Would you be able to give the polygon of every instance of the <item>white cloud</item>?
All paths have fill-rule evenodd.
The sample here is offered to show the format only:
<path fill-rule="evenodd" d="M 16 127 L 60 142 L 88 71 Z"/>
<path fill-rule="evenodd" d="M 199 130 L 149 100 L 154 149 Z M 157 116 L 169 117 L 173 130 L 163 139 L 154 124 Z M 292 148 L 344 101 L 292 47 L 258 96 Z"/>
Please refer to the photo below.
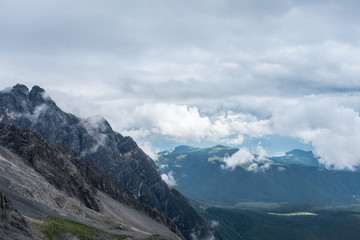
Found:
<path fill-rule="evenodd" d="M 285 167 L 281 166 L 280 166 L 276 169 L 279 171 L 285 171 L 287 169 Z"/>
<path fill-rule="evenodd" d="M 33 113 L 28 112 L 26 113 L 26 117 L 33 123 L 31 124 L 36 124 L 37 121 L 40 115 L 47 111 L 48 107 L 46 104 L 42 104 L 42 105 L 37 106 L 34 111 Z"/>
<path fill-rule="evenodd" d="M 360 142 L 360 117 L 358 112 L 350 108 L 339 105 L 335 100 L 327 98 L 320 98 L 315 96 L 311 96 L 299 100 L 296 104 L 287 106 L 276 113 L 272 119 L 274 126 L 274 130 L 279 133 L 294 136 L 312 144 L 315 149 L 314 153 L 320 157 L 319 161 L 329 168 L 342 169 L 348 169 L 353 170 L 355 166 L 360 166 L 360 149 L 358 146 Z"/>
<path fill-rule="evenodd" d="M 243 147 L 244 148 L 241 148 L 235 153 L 231 156 L 230 157 L 226 157 L 225 156 L 224 161 L 226 165 L 225 168 L 229 168 L 232 170 L 236 168 L 238 166 L 249 163 L 254 161 L 254 156 L 247 148 Z"/>
<path fill-rule="evenodd" d="M 0 87 L 5 88 L 20 82 L 29 86 L 38 85 L 46 89 L 57 103 L 64 109 L 85 118 L 95 114 L 102 114 L 111 124 L 115 130 L 143 141 L 154 135 L 177 141 L 213 141 L 236 145 L 242 145 L 244 136 L 261 137 L 267 134 L 276 133 L 293 136 L 311 143 L 323 162 L 329 167 L 350 169 L 359 164 L 359 134 L 358 124 L 360 80 L 360 45 L 358 39 L 359 1 L 277 1 L 172 1 L 157 3 L 145 1 L 82 1 L 74 2 L 64 1 L 44 1 L 16 4 L 11 1 L 1 1 L 0 8 Z"/>
<path fill-rule="evenodd" d="M 265 149 L 261 147 L 261 144 L 260 146 L 261 143 L 259 143 L 256 148 L 256 152 L 258 156 L 257 159 L 257 161 L 264 161 L 266 160 L 265 156 L 266 158 L 267 153 Z"/>
<path fill-rule="evenodd" d="M 161 104 L 146 104 L 136 108 L 134 112 L 134 117 L 137 121 L 130 124 L 138 124 L 130 127 L 147 126 L 147 130 L 141 128 L 137 130 L 132 130 L 125 132 L 128 134 L 138 135 L 140 134 L 145 135 L 150 133 L 173 139 L 180 141 L 214 141 L 225 142 L 231 144 L 242 144 L 243 140 L 243 134 L 258 137 L 270 133 L 269 124 L 269 120 L 259 120 L 254 116 L 247 114 L 237 114 L 230 112 L 223 116 L 215 116 L 213 121 L 208 116 L 200 114 L 198 107 L 189 107 L 185 105 L 167 104 L 163 103 Z"/>
<path fill-rule="evenodd" d="M 258 120 L 254 115 L 241 113 L 234 113 L 230 111 L 226 115 L 218 117 L 214 124 L 214 132 L 223 132 L 227 135 L 232 133 L 239 134 L 244 134 L 249 135 L 255 137 L 262 137 L 263 135 L 271 133 L 270 128 L 270 120 Z M 217 130 L 222 128 L 222 131 Z"/>
<path fill-rule="evenodd" d="M 239 145 L 243 144 L 244 140 L 244 136 L 243 135 L 239 135 L 234 138 L 230 138 L 224 139 L 222 141 L 226 143 L 226 144 L 233 145 Z"/>
<path fill-rule="evenodd" d="M 3 0 L 0 9 L 0 29 L 4 37 L 1 38 L 0 83 L 5 88 L 17 81 L 29 84 L 37 84 L 50 89 L 64 89 L 72 95 L 80 95 L 86 99 L 129 98 L 137 99 L 140 94 L 142 98 L 167 102 L 174 100 L 184 103 L 184 99 L 215 98 L 220 99 L 241 94 L 258 95 L 308 94 L 313 91 L 328 92 L 331 87 L 338 90 L 354 88 L 359 88 L 359 46 L 356 35 L 358 27 L 356 23 L 360 16 L 352 10 L 358 7 L 358 2 L 315 1 L 311 3 L 302 1 L 281 1 L 275 0 L 259 3 L 259 1 L 246 2 L 222 1 L 192 2 L 188 1 L 153 3 L 142 1 L 127 2 L 119 1 L 87 3 L 84 9 L 82 0 L 76 3 L 67 0 L 17 5 Z"/>
<path fill-rule="evenodd" d="M 271 164 L 270 162 L 260 163 L 262 164 L 255 162 L 251 164 L 247 169 L 248 171 L 259 172 L 265 172 L 266 170 L 270 168 Z"/>
<path fill-rule="evenodd" d="M 158 160 L 158 156 L 159 157 L 157 153 L 161 150 L 158 149 L 153 147 L 153 146 L 150 142 L 142 140 L 137 140 L 139 141 L 136 141 L 139 147 L 150 157 L 155 161 Z"/>
<path fill-rule="evenodd" d="M 261 147 L 261 143 L 258 143 L 257 147 L 256 148 L 256 153 L 258 156 L 256 157 L 245 147 L 240 148 L 239 150 L 229 157 L 230 156 L 225 156 L 224 160 L 225 166 L 222 166 L 223 169 L 229 169 L 233 170 L 238 166 L 245 167 L 246 171 L 261 172 L 265 172 L 271 165 L 272 161 L 266 158 L 266 151 L 265 149 Z"/>
<path fill-rule="evenodd" d="M 150 131 L 149 130 L 144 128 L 139 128 L 141 129 L 133 129 L 123 130 L 121 131 L 122 135 L 126 136 L 130 136 L 136 140 L 144 139 L 145 138 L 150 135 Z"/>
<path fill-rule="evenodd" d="M 173 173 L 171 170 L 168 174 L 163 173 L 162 175 L 161 173 L 161 177 L 164 182 L 170 187 L 172 187 L 176 186 L 176 182 L 174 178 Z"/>
<path fill-rule="evenodd" d="M 283 77 L 291 73 L 282 65 L 278 63 L 272 63 L 262 62 L 258 62 L 252 69 L 252 71 L 256 74 L 258 74 L 262 76 L 269 76 L 269 75 L 273 77 Z"/>
<path fill-rule="evenodd" d="M 154 105 L 144 105 L 135 109 L 136 115 L 138 115 L 143 121 L 148 123 L 147 125 L 151 128 L 152 132 L 156 133 L 160 135 L 172 137 L 176 139 L 182 140 L 193 139 L 199 141 L 206 137 L 208 129 L 211 127 L 211 123 L 208 117 L 204 116 L 201 116 L 197 108 L 195 107 L 188 107 L 184 105 L 164 104 L 156 104 Z"/>
<path fill-rule="evenodd" d="M 82 120 L 78 123 L 85 128 L 88 133 L 92 138 L 94 142 L 93 146 L 88 150 L 83 151 L 81 154 L 84 156 L 89 153 L 93 153 L 97 151 L 97 149 L 101 146 L 105 146 L 108 139 L 107 135 L 104 133 L 107 129 L 107 127 L 106 120 L 102 117 L 98 115 L 97 115 L 84 119 L 80 119 Z"/>

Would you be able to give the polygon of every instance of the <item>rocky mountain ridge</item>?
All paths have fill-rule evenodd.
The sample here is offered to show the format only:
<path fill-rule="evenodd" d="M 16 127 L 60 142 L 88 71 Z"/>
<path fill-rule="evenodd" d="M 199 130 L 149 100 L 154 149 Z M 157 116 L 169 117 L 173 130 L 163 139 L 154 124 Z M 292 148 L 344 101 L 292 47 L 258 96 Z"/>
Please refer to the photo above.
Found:
<path fill-rule="evenodd" d="M 61 146 L 54 146 L 46 142 L 41 135 L 28 130 L 24 130 L 11 126 L 0 124 L 0 148 L 1 175 L 0 188 L 20 197 L 24 202 L 34 201 L 50 210 L 35 210 L 41 212 L 39 216 L 32 214 L 27 214 L 27 208 L 32 208 L 31 204 L 27 204 L 21 208 L 28 216 L 42 220 L 41 215 L 58 217 L 65 216 L 75 219 L 79 217 L 86 223 L 87 215 L 104 215 L 105 202 L 113 202 L 122 204 L 123 208 L 135 213 L 128 216 L 141 222 L 148 217 L 170 229 L 166 230 L 158 224 L 152 223 L 153 226 L 159 226 L 150 231 L 166 234 L 179 240 L 182 236 L 175 224 L 168 218 L 160 214 L 150 207 L 141 203 L 115 179 L 106 172 L 87 161 L 79 155 Z M 122 225 L 136 226 L 129 225 L 127 220 Z M 6 187 L 4 179 L 9 183 Z M 91 218 L 99 222 L 95 217 Z M 146 221 L 151 223 L 151 219 Z M 170 230 L 175 234 L 170 234 Z M 34 208 L 40 209 L 40 206 Z"/>
<path fill-rule="evenodd" d="M 190 239 L 194 236 L 202 238 L 212 236 L 213 230 L 191 206 L 189 202 L 176 190 L 167 186 L 162 180 L 157 168 L 151 158 L 144 153 L 130 137 L 125 137 L 113 130 L 108 122 L 102 118 L 94 118 L 82 119 L 64 112 L 50 99 L 42 88 L 35 86 L 30 90 L 25 86 L 18 84 L 12 88 L 0 92 L 0 122 L 9 125 L 13 124 L 22 129 L 29 129 L 39 133 L 52 144 L 60 144 L 80 154 L 95 165 L 100 167 L 117 179 L 141 202 L 149 205 L 170 218 L 177 226 L 186 239 Z M 90 206 L 97 203 L 88 198 Z"/>

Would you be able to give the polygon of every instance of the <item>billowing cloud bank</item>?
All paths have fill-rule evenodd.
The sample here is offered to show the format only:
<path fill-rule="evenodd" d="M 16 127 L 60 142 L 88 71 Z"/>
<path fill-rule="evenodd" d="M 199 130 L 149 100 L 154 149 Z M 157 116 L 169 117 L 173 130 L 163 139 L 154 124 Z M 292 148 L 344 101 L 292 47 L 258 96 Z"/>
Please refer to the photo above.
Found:
<path fill-rule="evenodd" d="M 136 109 L 138 117 L 144 122 L 143 126 L 148 126 L 147 130 L 142 129 L 138 130 L 141 133 L 154 134 L 180 141 L 214 141 L 241 146 L 245 136 L 262 137 L 271 134 L 276 134 L 293 137 L 310 144 L 314 147 L 314 153 L 320 157 L 320 162 L 329 168 L 351 170 L 360 165 L 360 114 L 352 108 L 340 104 L 340 102 L 328 97 L 309 96 L 282 102 L 284 103 L 274 106 L 273 113 L 268 119 L 260 120 L 253 115 L 228 112 L 224 115 L 211 118 L 204 114 L 200 114 L 199 110 L 195 107 L 188 107 L 184 105 L 171 105 L 167 104 L 151 105 L 145 105 Z M 242 149 L 232 158 L 228 159 L 227 166 L 231 168 L 239 164 L 250 161 L 253 157 L 248 150 Z M 136 135 L 136 130 L 133 130 L 132 134 Z"/>
<path fill-rule="evenodd" d="M 302 99 L 293 105 L 289 105 L 280 112 L 274 114 L 272 121 L 274 124 L 274 131 L 284 134 L 291 135 L 310 143 L 314 146 L 316 155 L 320 156 L 320 162 L 329 168 L 342 169 L 348 169 L 352 170 L 356 166 L 360 166 L 360 117 L 358 112 L 351 108 L 339 105 L 336 101 L 327 98 L 323 99 L 319 99 L 311 95 L 310 97 Z"/>
<path fill-rule="evenodd" d="M 223 165 L 222 169 L 229 169 L 234 170 L 237 166 L 242 167 L 247 170 L 250 171 L 259 172 L 263 172 L 267 170 L 270 166 L 271 160 L 269 160 L 265 157 L 266 155 L 266 150 L 261 147 L 261 145 L 257 145 L 256 150 L 256 152 L 257 156 L 256 156 L 252 153 L 245 147 L 240 148 L 237 152 L 230 156 L 225 156 L 224 161 L 225 165 Z"/>
<path fill-rule="evenodd" d="M 0 4 L 0 87 L 4 89 L 19 82 L 29 86 L 38 85 L 46 89 L 54 100 L 65 110 L 86 118 L 96 114 L 104 116 L 115 129 L 138 140 L 153 158 L 150 136 L 177 141 L 216 142 L 244 147 L 247 137 L 259 138 L 272 134 L 291 136 L 311 144 L 322 162 L 329 168 L 352 169 L 360 164 L 359 155 L 360 68 L 359 15 L 360 2 L 353 0 L 318 0 L 310 1 L 294 0 L 290 1 L 270 0 L 238 1 L 234 0 L 154 1 L 137 0 L 131 1 L 25 1 L 20 4 L 10 0 L 2 0 Z"/>

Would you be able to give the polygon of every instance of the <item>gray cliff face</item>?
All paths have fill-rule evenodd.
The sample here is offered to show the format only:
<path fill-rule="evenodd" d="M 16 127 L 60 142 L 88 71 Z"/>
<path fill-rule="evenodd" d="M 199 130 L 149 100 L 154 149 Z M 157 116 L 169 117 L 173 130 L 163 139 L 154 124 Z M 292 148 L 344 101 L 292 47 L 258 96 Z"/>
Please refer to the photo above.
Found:
<path fill-rule="evenodd" d="M 124 137 L 120 134 L 113 131 L 111 127 L 107 121 L 100 117 L 94 117 L 86 119 L 81 119 L 66 113 L 59 109 L 51 99 L 45 97 L 44 90 L 36 86 L 29 92 L 26 86 L 22 85 L 16 85 L 11 91 L 0 95 L 0 107 L 0 117 L 1 123 L 8 124 L 12 124 L 24 129 L 30 129 L 43 135 L 50 143 L 63 145 L 85 157 L 92 162 L 110 172 L 114 177 L 118 179 L 139 199 L 162 211 L 164 210 L 158 202 L 158 197 L 163 198 L 170 193 L 166 185 L 161 179 L 152 161 L 137 145 L 130 137 Z"/>
<path fill-rule="evenodd" d="M 144 153 L 130 137 L 123 137 L 121 134 L 114 132 L 108 122 L 104 119 L 100 117 L 94 117 L 86 119 L 81 119 L 66 113 L 59 109 L 51 99 L 45 97 L 44 90 L 36 86 L 29 92 L 26 86 L 22 85 L 16 85 L 11 91 L 0 95 L 0 119 L 2 123 L 11 125 L 12 124 L 24 129 L 29 129 L 39 133 L 45 137 L 50 143 L 63 145 L 87 158 L 89 160 L 109 172 L 116 178 L 122 181 L 126 188 L 130 190 L 134 195 L 142 201 L 162 211 L 166 210 L 159 203 L 159 198 L 164 199 L 166 195 L 169 195 L 169 190 L 167 186 L 161 179 L 152 160 Z"/>
<path fill-rule="evenodd" d="M 132 138 L 123 136 L 113 130 L 108 122 L 99 116 L 86 119 L 82 119 L 62 111 L 46 94 L 44 90 L 35 85 L 30 92 L 26 86 L 18 84 L 8 91 L 0 92 L 0 122 L 9 125 L 13 124 L 20 128 L 32 130 L 41 134 L 52 144 L 60 144 L 74 151 L 111 174 L 115 178 L 119 180 L 138 200 L 149 205 L 172 219 L 186 238 L 190 240 L 193 233 L 204 239 L 211 230 L 197 212 L 193 209 L 185 198 L 174 189 L 170 189 L 161 179 L 160 175 L 153 161 L 140 149 Z M 88 204 L 96 208 L 96 203 L 90 196 Z M 92 192 L 90 187 L 87 192 Z"/>
<path fill-rule="evenodd" d="M 14 208 L 11 202 L 7 196 L 0 192 L 0 239 L 4 240 L 17 239 L 21 239 L 28 240 L 33 239 L 30 234 L 30 229 L 28 225 L 21 214 Z"/>
<path fill-rule="evenodd" d="M 96 211 L 100 211 L 100 205 L 97 199 L 97 191 L 99 190 L 107 194 L 114 199 L 135 209 L 146 214 L 158 222 L 166 226 L 172 231 L 180 236 L 181 234 L 176 226 L 171 220 L 155 211 L 153 208 L 139 202 L 128 190 L 124 188 L 120 182 L 115 179 L 103 170 L 87 161 L 83 157 L 60 145 L 56 146 L 50 144 L 39 134 L 28 130 L 24 130 L 4 124 L 0 124 L 0 146 L 7 149 L 21 157 L 25 162 L 28 165 L 45 178 L 47 182 L 70 197 L 73 197 L 79 200 L 87 207 Z"/>
<path fill-rule="evenodd" d="M 22 130 L 12 126 L 0 124 L 0 145 L 12 151 L 22 157 L 36 171 L 43 175 L 47 181 L 58 189 L 66 192 L 69 196 L 74 197 L 82 201 L 88 207 L 96 211 L 99 211 L 99 205 L 96 199 L 95 188 L 88 184 L 87 180 L 77 168 L 75 164 L 70 161 L 71 157 L 69 152 L 55 147 L 48 143 L 38 134 L 28 130 Z"/>

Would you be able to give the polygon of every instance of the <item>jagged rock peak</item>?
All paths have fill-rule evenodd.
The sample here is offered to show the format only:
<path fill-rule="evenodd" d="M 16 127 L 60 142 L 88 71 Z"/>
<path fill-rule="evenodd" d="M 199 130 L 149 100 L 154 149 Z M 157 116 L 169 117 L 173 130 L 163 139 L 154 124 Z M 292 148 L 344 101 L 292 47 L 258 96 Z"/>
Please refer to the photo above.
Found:
<path fill-rule="evenodd" d="M 26 102 L 31 102 L 31 105 L 35 107 L 35 106 L 46 103 L 49 105 L 56 105 L 53 101 L 48 95 L 45 90 L 37 85 L 33 86 L 29 92 L 29 88 L 26 85 L 17 83 L 14 87 L 11 88 L 10 92 L 16 97 L 22 99 Z M 7 92 L 6 88 L 3 92 Z"/>
<path fill-rule="evenodd" d="M 26 85 L 20 84 L 19 83 L 15 85 L 12 89 L 13 92 L 17 92 L 20 93 L 27 95 L 29 94 L 29 90 Z"/>
<path fill-rule="evenodd" d="M 17 93 L 15 92 L 21 93 L 27 95 L 29 94 L 33 96 L 40 95 L 41 97 L 45 91 L 45 90 L 37 85 L 34 85 L 30 91 L 29 92 L 29 88 L 26 85 L 17 83 L 14 87 L 12 87 L 11 91 Z"/>
<path fill-rule="evenodd" d="M 30 94 L 30 101 L 36 104 L 37 105 L 42 104 L 46 102 L 51 104 L 55 104 L 51 99 L 46 93 L 44 89 L 36 85 L 31 89 Z"/>
<path fill-rule="evenodd" d="M 36 85 L 34 85 L 31 90 L 30 93 L 30 94 L 34 94 L 35 95 L 44 93 L 45 91 L 44 89 Z"/>
<path fill-rule="evenodd" d="M 0 104 L 3 106 L 0 109 L 0 122 L 10 125 L 14 124 L 18 127 L 24 129 L 30 129 L 41 134 L 52 144 L 58 144 L 63 145 L 81 155 L 99 167 L 104 169 L 115 178 L 120 181 L 123 185 L 143 203 L 151 206 L 175 221 L 185 237 L 190 240 L 193 232 L 199 232 L 198 236 L 206 234 L 210 228 L 202 218 L 192 207 L 183 196 L 174 189 L 170 189 L 162 179 L 153 161 L 140 149 L 132 138 L 123 136 L 112 130 L 110 125 L 101 118 L 96 118 L 82 119 L 71 114 L 66 113 L 59 108 L 52 100 L 48 100 L 46 93 L 36 94 L 41 91 L 39 87 L 35 87 L 30 91 L 36 96 L 18 94 L 14 92 L 9 93 L 5 92 L 0 94 Z"/>

